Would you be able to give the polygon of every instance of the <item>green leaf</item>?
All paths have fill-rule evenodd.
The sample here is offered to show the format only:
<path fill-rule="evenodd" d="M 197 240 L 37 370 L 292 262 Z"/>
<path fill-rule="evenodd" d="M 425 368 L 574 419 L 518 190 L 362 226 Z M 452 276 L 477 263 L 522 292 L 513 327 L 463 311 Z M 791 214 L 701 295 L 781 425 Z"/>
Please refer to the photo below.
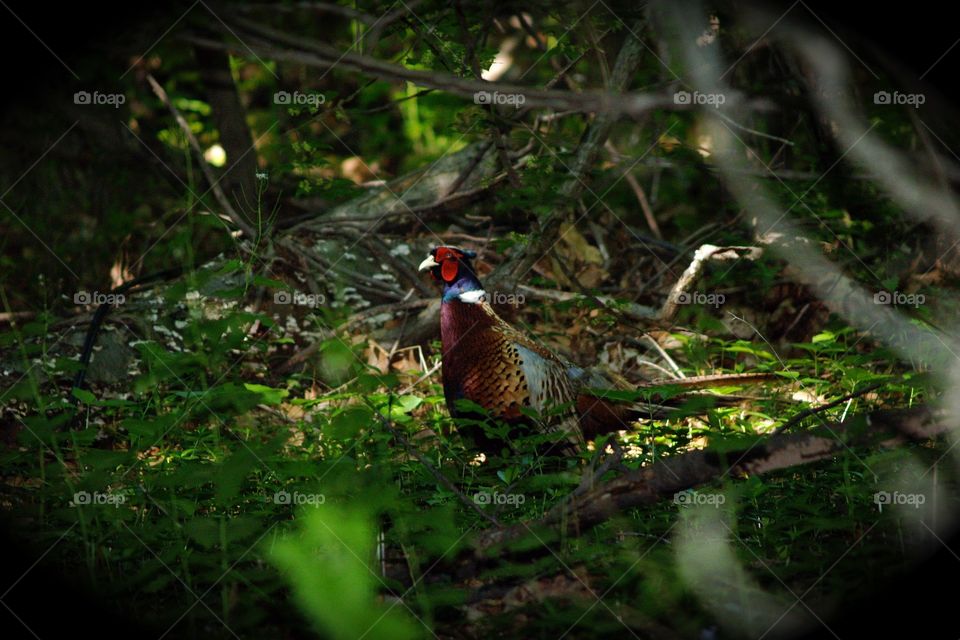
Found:
<path fill-rule="evenodd" d="M 335 439 L 340 440 L 345 440 L 355 437 L 361 429 L 371 424 L 373 420 L 373 413 L 371 409 L 365 406 L 351 406 L 332 418 L 330 425 L 330 436 Z"/>
<path fill-rule="evenodd" d="M 829 331 L 824 331 L 812 337 L 811 342 L 815 344 L 827 342 L 832 342 L 836 340 L 836 335 Z"/>
<path fill-rule="evenodd" d="M 94 394 L 87 390 L 79 388 L 72 388 L 72 395 L 76 398 L 82 402 L 86 404 L 96 404 L 96 397 Z"/>
<path fill-rule="evenodd" d="M 123 421 L 121 425 L 130 435 L 137 436 L 152 440 L 165 433 L 172 425 L 176 418 L 173 414 L 168 414 L 152 420 L 136 418 L 129 418 Z"/>
<path fill-rule="evenodd" d="M 251 383 L 245 383 L 244 388 L 261 396 L 262 403 L 270 405 L 280 404 L 285 397 L 289 396 L 289 391 L 285 389 L 277 389 L 263 385 Z"/>
<path fill-rule="evenodd" d="M 304 510 L 300 518 L 301 535 L 287 537 L 277 542 L 270 551 L 270 558 L 283 572 L 290 584 L 297 603 L 320 632 L 325 636 L 340 640 L 356 640 L 359 636 L 370 640 L 422 638 L 424 630 L 400 608 L 386 606 L 378 602 L 377 587 L 381 584 L 372 565 L 376 535 L 371 512 L 365 508 L 352 505 L 348 508 L 328 504 L 315 509 Z"/>
<path fill-rule="evenodd" d="M 396 417 L 408 414 L 422 404 L 423 399 L 417 396 L 411 395 L 407 395 L 395 399 L 389 404 L 391 417 Z"/>
<path fill-rule="evenodd" d="M 324 375 L 325 380 L 332 384 L 339 385 L 348 377 L 354 365 L 358 364 L 357 356 L 352 351 L 341 339 L 332 339 L 325 342 L 321 349 L 322 363 L 321 369 Z"/>

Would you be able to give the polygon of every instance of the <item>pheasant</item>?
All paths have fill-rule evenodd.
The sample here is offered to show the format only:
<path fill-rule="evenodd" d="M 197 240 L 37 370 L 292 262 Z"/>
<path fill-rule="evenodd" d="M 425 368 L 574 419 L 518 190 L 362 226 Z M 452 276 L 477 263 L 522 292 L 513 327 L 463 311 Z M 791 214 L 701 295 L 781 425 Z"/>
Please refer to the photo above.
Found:
<path fill-rule="evenodd" d="M 627 427 L 629 422 L 652 414 L 649 407 L 598 397 L 605 390 L 632 390 L 626 380 L 570 363 L 502 320 L 490 306 L 486 293 L 471 264 L 476 252 L 452 246 L 437 246 L 419 266 L 419 271 L 429 271 L 442 288 L 441 312 L 442 380 L 446 403 L 453 417 L 476 417 L 458 408 L 458 401 L 466 399 L 483 408 L 488 416 L 512 425 L 534 425 L 539 431 L 555 434 L 563 452 L 579 449 L 586 439 Z M 757 378 L 757 374 L 703 377 L 684 379 L 684 386 L 716 386 L 717 380 Z M 477 433 L 478 444 L 486 450 L 495 447 L 499 443 Z M 540 416 L 531 420 L 531 413 Z"/>

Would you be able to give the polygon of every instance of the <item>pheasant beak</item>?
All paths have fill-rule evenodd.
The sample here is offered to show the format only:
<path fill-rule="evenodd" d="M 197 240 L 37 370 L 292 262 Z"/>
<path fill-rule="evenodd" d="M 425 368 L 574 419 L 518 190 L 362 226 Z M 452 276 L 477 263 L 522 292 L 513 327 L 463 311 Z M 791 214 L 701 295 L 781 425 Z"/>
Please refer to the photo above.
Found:
<path fill-rule="evenodd" d="M 432 255 L 428 255 L 426 259 L 421 262 L 417 270 L 421 272 L 431 269 L 435 267 L 440 266 L 438 262 L 437 263 Z"/>

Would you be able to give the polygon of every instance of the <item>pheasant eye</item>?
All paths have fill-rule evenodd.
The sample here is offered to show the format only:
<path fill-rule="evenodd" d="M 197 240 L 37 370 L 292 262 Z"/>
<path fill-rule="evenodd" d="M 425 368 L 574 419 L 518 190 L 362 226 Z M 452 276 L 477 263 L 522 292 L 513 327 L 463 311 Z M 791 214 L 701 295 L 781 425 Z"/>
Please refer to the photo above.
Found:
<path fill-rule="evenodd" d="M 435 259 L 436 261 L 441 262 L 445 260 L 455 260 L 463 257 L 461 253 L 455 250 L 445 247 L 436 248 Z"/>

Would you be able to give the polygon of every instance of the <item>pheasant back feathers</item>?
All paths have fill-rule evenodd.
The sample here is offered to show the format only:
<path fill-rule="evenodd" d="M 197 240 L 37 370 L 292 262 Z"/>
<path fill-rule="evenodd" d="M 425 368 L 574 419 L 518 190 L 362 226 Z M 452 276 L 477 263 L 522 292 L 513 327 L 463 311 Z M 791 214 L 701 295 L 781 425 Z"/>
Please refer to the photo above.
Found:
<path fill-rule="evenodd" d="M 568 404 L 566 413 L 572 416 L 575 392 L 565 364 L 551 352 L 533 342 L 500 319 L 483 298 L 474 302 L 452 301 L 441 305 L 441 330 L 443 346 L 443 381 L 446 400 L 453 414 L 457 416 L 456 401 L 465 398 L 481 406 L 493 417 L 512 422 L 522 422 L 528 419 L 525 408 L 544 414 Z M 561 418 L 545 421 L 541 424 L 547 431 L 563 431 L 572 442 L 581 443 L 582 437 L 575 420 Z"/>

